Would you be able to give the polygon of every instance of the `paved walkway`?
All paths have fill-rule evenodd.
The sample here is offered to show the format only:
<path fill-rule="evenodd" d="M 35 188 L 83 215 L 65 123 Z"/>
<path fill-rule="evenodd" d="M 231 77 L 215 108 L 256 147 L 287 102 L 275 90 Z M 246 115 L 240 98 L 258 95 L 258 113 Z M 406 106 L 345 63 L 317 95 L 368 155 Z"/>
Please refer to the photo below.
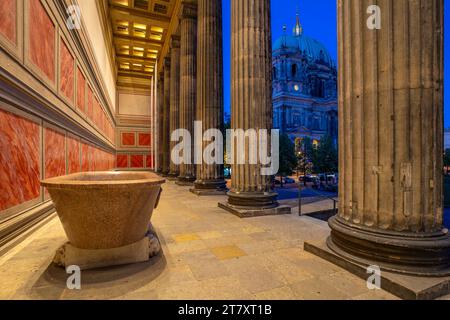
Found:
<path fill-rule="evenodd" d="M 164 254 L 147 263 L 104 270 L 82 272 L 82 289 L 73 291 L 66 288 L 66 275 L 64 270 L 55 267 L 50 263 L 56 249 L 65 242 L 65 234 L 57 217 L 0 259 L 0 299 L 239 299 L 395 299 L 395 297 L 381 290 L 374 291 L 368 290 L 364 281 L 331 264 L 303 251 L 303 241 L 324 238 L 330 232 L 326 223 L 309 217 L 299 217 L 295 214 L 282 216 L 240 219 L 218 208 L 216 204 L 226 198 L 221 196 L 200 198 L 188 192 L 188 188 L 177 186 L 170 182 L 165 185 L 160 205 L 152 220 L 162 244 Z"/>

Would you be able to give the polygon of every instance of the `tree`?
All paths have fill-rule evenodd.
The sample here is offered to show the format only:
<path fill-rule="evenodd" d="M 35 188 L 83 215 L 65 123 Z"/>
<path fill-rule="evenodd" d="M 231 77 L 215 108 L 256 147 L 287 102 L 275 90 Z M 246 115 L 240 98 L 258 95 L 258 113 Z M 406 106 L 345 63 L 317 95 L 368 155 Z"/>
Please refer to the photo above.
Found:
<path fill-rule="evenodd" d="M 297 151 L 298 167 L 299 169 L 303 174 L 305 177 L 309 172 L 310 174 L 313 155 L 313 150 L 314 148 L 311 139 L 308 137 L 304 137 L 301 141 L 301 142 Z M 306 187 L 306 179 L 304 179 L 304 183 Z"/>
<path fill-rule="evenodd" d="M 280 136 L 279 151 L 279 170 L 278 174 L 280 177 L 281 182 L 281 186 L 283 186 L 283 176 L 287 176 L 292 175 L 293 171 L 297 166 L 297 157 L 295 153 L 295 146 L 287 134 L 283 134 Z"/>
<path fill-rule="evenodd" d="M 314 169 L 316 173 L 323 173 L 327 174 L 328 173 L 337 172 L 338 168 L 338 154 L 337 149 L 331 137 L 327 135 L 323 137 L 317 147 L 313 149 L 313 159 Z"/>

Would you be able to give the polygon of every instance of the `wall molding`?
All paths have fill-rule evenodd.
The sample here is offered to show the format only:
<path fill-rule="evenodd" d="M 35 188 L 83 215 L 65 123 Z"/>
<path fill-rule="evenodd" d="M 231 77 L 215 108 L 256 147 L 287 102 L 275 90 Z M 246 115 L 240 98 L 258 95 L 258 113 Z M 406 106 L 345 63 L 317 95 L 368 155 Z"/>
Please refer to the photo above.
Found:
<path fill-rule="evenodd" d="M 0 256 L 7 252 L 19 243 L 38 227 L 44 224 L 48 221 L 48 218 L 52 218 L 55 211 L 54 205 L 52 201 L 47 201 L 34 207 L 28 209 L 0 222 Z"/>
<path fill-rule="evenodd" d="M 107 113 L 115 125 L 115 114 L 113 110 L 115 110 L 117 105 L 117 100 L 114 108 L 108 92 L 107 87 L 103 78 L 92 48 L 92 44 L 86 32 L 86 26 L 82 18 L 81 20 L 82 26 L 80 30 L 67 30 L 67 28 L 61 28 L 66 37 L 69 37 L 76 48 L 78 53 L 76 56 L 78 61 L 83 63 L 82 64 L 83 69 L 88 76 L 86 80 L 90 83 L 93 90 L 100 99 L 99 103 L 103 106 L 107 106 Z M 78 6 L 78 2 L 75 0 L 64 0 L 60 1 L 44 0 L 53 4 L 51 5 L 58 13 L 60 21 L 67 21 L 68 16 L 67 9 L 70 5 Z M 114 62 L 113 65 L 113 71 L 114 81 L 117 82 L 117 69 Z M 111 64 L 111 52 L 109 52 L 110 62 Z M 102 16 L 102 10 L 99 10 L 100 16 Z M 98 0 L 95 0 L 99 7 Z"/>

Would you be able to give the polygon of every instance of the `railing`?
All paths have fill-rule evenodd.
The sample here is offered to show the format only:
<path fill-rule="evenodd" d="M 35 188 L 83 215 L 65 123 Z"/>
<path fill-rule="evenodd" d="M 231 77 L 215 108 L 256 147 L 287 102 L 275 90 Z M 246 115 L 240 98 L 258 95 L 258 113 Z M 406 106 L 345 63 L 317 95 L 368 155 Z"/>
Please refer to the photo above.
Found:
<path fill-rule="evenodd" d="M 303 183 L 299 183 L 299 216 L 303 215 L 302 214 L 302 192 L 303 190 L 307 190 L 310 191 L 316 195 L 320 198 L 331 200 L 333 203 L 333 211 L 336 215 L 338 212 L 337 203 L 340 201 L 337 199 L 324 194 L 322 194 L 310 188 L 304 186 Z M 302 188 L 305 187 L 304 189 Z"/>

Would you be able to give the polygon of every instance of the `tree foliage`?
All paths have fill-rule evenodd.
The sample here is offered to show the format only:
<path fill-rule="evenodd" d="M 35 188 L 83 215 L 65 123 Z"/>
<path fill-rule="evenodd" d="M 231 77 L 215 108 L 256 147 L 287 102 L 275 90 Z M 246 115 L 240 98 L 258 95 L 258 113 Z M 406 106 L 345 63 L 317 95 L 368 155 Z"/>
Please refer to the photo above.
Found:
<path fill-rule="evenodd" d="M 281 176 L 287 176 L 292 175 L 293 171 L 297 166 L 297 157 L 295 153 L 295 146 L 287 134 L 280 135 L 279 152 L 279 170 L 278 174 Z"/>
<path fill-rule="evenodd" d="M 338 171 L 338 152 L 336 147 L 331 137 L 327 135 L 323 137 L 317 147 L 313 148 L 313 153 L 312 160 L 315 173 L 330 173 Z"/>

